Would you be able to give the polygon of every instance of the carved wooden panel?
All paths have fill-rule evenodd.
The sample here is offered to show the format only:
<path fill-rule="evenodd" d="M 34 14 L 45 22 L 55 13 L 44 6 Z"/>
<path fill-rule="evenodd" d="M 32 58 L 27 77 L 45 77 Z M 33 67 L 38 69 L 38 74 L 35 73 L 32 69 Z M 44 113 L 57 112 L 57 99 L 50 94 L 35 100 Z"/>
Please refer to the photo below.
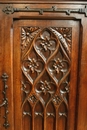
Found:
<path fill-rule="evenodd" d="M 67 121 L 68 113 L 69 99 L 70 79 L 71 63 L 72 33 L 72 27 L 44 27 L 30 26 L 28 27 L 21 27 L 21 66 L 22 82 L 21 80 L 22 88 L 21 86 L 22 94 L 22 102 L 23 122 L 23 129 L 26 130 L 61 130 L 66 130 L 67 128 Z"/>
<path fill-rule="evenodd" d="M 3 1 L 1 0 L 0 5 L 0 68 L 0 75 L 2 75 L 5 71 L 9 76 L 7 83 L 9 87 L 5 89 L 2 80 L 0 80 L 0 105 L 0 130 L 6 130 L 4 129 L 13 130 L 87 130 L 87 114 L 86 116 L 87 108 L 87 73 L 87 35 L 86 31 L 87 25 L 87 2 L 82 1 L 82 2 L 50 1 L 30 1 L 19 1 L 7 0 Z M 1 92 L 6 89 L 6 94 Z M 3 97 L 8 102 L 4 102 Z"/>

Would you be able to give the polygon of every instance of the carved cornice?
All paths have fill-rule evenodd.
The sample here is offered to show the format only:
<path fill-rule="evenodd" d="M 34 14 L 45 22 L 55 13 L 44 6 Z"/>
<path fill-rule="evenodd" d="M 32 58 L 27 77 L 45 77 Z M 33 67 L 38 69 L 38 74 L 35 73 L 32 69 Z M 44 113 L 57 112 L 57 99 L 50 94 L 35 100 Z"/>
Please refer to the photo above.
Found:
<path fill-rule="evenodd" d="M 43 15 L 44 12 L 51 12 L 62 13 L 66 13 L 66 15 L 71 15 L 69 14 L 74 13 L 85 14 L 86 18 L 87 16 L 87 6 L 86 4 L 84 8 L 70 9 L 72 8 L 58 8 L 55 6 L 50 7 L 52 8 L 31 8 L 27 6 L 23 8 L 15 8 L 9 5 L 10 6 L 6 6 L 2 11 L 7 14 L 12 14 L 16 12 L 39 12 L 40 15 Z"/>

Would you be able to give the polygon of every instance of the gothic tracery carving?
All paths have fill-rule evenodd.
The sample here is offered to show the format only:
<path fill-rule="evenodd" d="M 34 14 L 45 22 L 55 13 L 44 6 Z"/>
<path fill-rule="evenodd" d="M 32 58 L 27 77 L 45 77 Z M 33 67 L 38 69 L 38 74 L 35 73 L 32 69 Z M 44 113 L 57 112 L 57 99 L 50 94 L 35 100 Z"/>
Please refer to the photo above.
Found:
<path fill-rule="evenodd" d="M 71 52 L 72 32 L 72 28 L 65 28 L 61 27 L 61 28 L 54 27 L 44 28 L 44 29 L 37 27 L 33 27 L 35 29 L 31 29 L 32 27 L 26 27 L 26 30 L 30 30 L 30 35 L 29 32 L 26 36 L 24 33 L 24 26 L 22 29 L 22 37 L 24 35 L 24 43 L 23 42 L 23 38 L 21 44 L 22 46 L 24 44 L 25 48 L 24 51 L 22 47 L 22 55 L 26 55 L 23 57 L 22 58 L 22 76 L 23 80 L 26 80 L 23 82 L 22 83 L 22 91 L 27 94 L 23 101 L 23 106 L 28 101 L 33 108 L 34 106 L 35 111 L 35 115 L 33 116 L 39 116 L 43 118 L 45 116 L 50 118 L 50 116 L 54 118 L 55 118 L 56 115 L 55 114 L 56 108 L 60 109 L 59 112 L 59 117 L 63 116 L 66 117 L 67 117 L 68 105 L 68 100 L 70 83 L 70 72 L 71 56 Z M 25 86 L 26 81 L 27 78 L 27 80 L 31 86 L 30 92 L 29 90 L 26 90 L 26 84 Z M 40 110 L 41 111 L 36 111 L 36 107 L 35 107 L 38 102 L 40 102 L 38 107 L 40 107 Z M 25 116 L 27 115 L 32 116 L 30 112 L 28 112 L 24 111 L 23 114 Z M 38 34 L 34 36 L 32 33 L 38 29 L 41 31 L 35 32 Z M 64 111 L 60 111 L 61 109 L 59 108 L 63 105 L 64 108 L 65 106 L 65 110 Z M 53 110 L 51 111 L 48 109 L 50 105 L 51 104 Z M 41 110 L 43 108 L 47 111 L 46 115 L 43 114 L 44 110 Z M 26 49 L 26 44 L 27 42 L 30 43 L 29 48 L 28 50 L 28 44 Z M 33 40 L 31 40 L 32 38 L 33 35 Z M 31 93 L 35 92 L 34 93 L 34 94 Z"/>

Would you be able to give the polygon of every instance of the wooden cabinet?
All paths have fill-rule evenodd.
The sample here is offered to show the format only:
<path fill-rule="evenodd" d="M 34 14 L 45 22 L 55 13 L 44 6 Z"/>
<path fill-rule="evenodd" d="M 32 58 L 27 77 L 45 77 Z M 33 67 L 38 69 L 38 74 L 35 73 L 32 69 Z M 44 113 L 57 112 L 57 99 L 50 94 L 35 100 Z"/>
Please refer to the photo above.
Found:
<path fill-rule="evenodd" d="M 87 35 L 86 31 L 87 25 L 87 2 L 69 2 L 47 1 L 1 1 L 0 4 L 0 76 L 1 74 L 0 85 L 0 129 L 3 130 L 7 129 L 10 130 L 83 130 L 87 130 L 87 93 L 86 95 L 87 87 L 87 75 L 86 77 L 87 69 L 87 41 L 86 39 Z"/>

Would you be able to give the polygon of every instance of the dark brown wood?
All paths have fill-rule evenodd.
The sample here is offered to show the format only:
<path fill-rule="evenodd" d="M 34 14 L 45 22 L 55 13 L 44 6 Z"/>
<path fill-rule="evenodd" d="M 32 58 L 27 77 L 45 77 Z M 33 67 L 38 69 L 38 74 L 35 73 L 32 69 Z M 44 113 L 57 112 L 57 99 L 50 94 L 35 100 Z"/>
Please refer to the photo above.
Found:
<path fill-rule="evenodd" d="M 8 130 L 83 130 L 87 130 L 87 93 L 86 95 L 87 89 L 86 85 L 87 83 L 87 78 L 86 74 L 87 70 L 87 46 L 86 39 L 87 35 L 86 31 L 87 21 L 86 14 L 87 12 L 86 8 L 87 2 L 83 2 L 49 1 L 13 1 L 10 3 L 12 1 L 0 1 L 0 36 L 1 40 L 0 45 L 0 76 L 5 72 L 9 75 L 8 84 L 8 91 L 6 91 L 9 103 L 8 104 L 8 109 L 9 113 L 7 117 L 9 124 Z M 4 107 L 0 107 L 0 129 L 5 130 L 5 127 L 3 127 L 4 121 L 3 117 L 5 113 Z M 2 92 L 3 88 L 3 83 L 4 82 L 0 81 L 0 92 Z M 2 103 L 3 95 L 4 94 L 0 93 L 0 105 Z M 25 11 L 26 6 L 34 11 Z M 12 12 L 8 14 L 5 14 L 6 11 Z M 13 7 L 11 8 L 5 8 L 7 7 Z M 68 14 L 67 16 L 66 11 Z M 64 11 L 58 11 L 63 10 Z"/>

